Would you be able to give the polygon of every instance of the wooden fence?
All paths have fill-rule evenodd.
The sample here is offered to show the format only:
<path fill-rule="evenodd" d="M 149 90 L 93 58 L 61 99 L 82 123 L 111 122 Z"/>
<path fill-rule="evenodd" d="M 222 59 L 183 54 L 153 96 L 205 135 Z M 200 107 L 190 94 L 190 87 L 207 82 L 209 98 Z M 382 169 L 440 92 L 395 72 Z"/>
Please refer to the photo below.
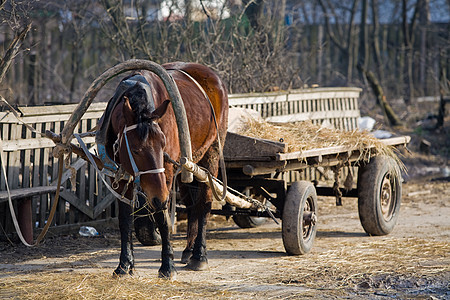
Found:
<path fill-rule="evenodd" d="M 295 90 L 287 92 L 260 93 L 250 94 L 237 94 L 229 96 L 229 104 L 233 107 L 239 107 L 253 109 L 259 111 L 262 117 L 268 121 L 282 123 L 310 120 L 315 124 L 322 124 L 326 122 L 341 130 L 351 130 L 357 128 L 357 119 L 360 115 L 358 103 L 359 95 L 362 89 L 356 88 L 313 88 L 315 89 Z"/>
<path fill-rule="evenodd" d="M 6 112 L 0 112 L 0 129 L 9 186 L 13 190 L 18 190 L 43 186 L 56 185 L 58 172 L 57 167 L 57 159 L 52 156 L 52 150 L 54 143 L 49 139 L 33 133 L 18 122 L 12 113 Z M 56 226 L 117 217 L 117 205 L 113 196 L 109 194 L 92 166 L 76 156 L 72 156 L 69 163 L 73 169 L 65 169 L 62 180 L 63 189 L 53 222 Z M 32 107 L 18 107 L 22 115 L 22 120 L 34 127 L 39 132 L 50 130 L 59 134 L 76 105 L 65 105 L 46 106 Z M 32 223 L 35 228 L 42 228 L 45 224 L 52 204 L 54 195 L 50 194 L 37 195 L 32 198 Z M 74 132 L 85 132 L 93 128 L 103 113 L 107 103 L 94 103 L 83 117 Z M 14 231 L 6 200 L 4 196 L 0 201 L 0 224 L 7 233 Z M 0 178 L 0 191 L 6 191 L 5 181 L 3 173 Z M 94 145 L 94 137 L 89 137 L 84 140 L 91 149 Z M 72 170 L 76 171 L 72 177 Z"/>
<path fill-rule="evenodd" d="M 268 120 L 276 122 L 297 121 L 310 119 L 315 123 L 328 122 L 338 128 L 347 130 L 356 128 L 359 115 L 358 100 L 360 89 L 354 88 L 318 88 L 306 90 L 272 93 L 237 95 L 230 95 L 230 106 L 256 109 Z M 10 189 L 18 191 L 25 189 L 56 185 L 57 175 L 57 161 L 52 155 L 53 142 L 32 132 L 19 123 L 12 113 L 0 111 L 0 129 L 1 139 Z M 117 200 L 109 193 L 91 165 L 76 156 L 71 156 L 70 161 L 71 169 L 65 169 L 63 176 L 61 198 L 58 205 L 52 228 L 93 221 L 110 220 L 118 215 Z M 19 107 L 23 121 L 31 125 L 39 132 L 50 130 L 59 134 L 76 105 L 64 105 L 29 107 Z M 31 201 L 33 226 L 35 231 L 44 226 L 55 195 L 46 193 L 41 195 L 33 196 Z M 85 114 L 75 132 L 85 132 L 93 128 L 103 113 L 107 103 L 94 103 Z M 0 224 L 4 232 L 11 234 L 14 230 L 6 198 L 0 198 Z M 84 139 L 92 152 L 95 145 L 93 136 Z M 3 173 L 0 177 L 0 194 L 6 189 Z M 311 171 L 309 178 L 314 179 L 314 175 L 318 171 Z M 16 209 L 20 200 L 14 202 Z"/>

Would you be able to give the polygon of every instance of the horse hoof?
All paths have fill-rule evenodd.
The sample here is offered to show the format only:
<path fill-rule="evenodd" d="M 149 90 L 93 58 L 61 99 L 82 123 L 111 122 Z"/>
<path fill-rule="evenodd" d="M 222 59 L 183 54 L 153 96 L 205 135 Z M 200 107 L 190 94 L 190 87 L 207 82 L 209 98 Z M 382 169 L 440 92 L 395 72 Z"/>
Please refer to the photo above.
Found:
<path fill-rule="evenodd" d="M 187 264 L 192 256 L 192 251 L 190 250 L 184 250 L 182 254 L 181 261 L 181 263 L 186 264 Z"/>
<path fill-rule="evenodd" d="M 130 275 L 131 277 L 134 273 L 134 272 L 133 268 L 126 268 L 119 266 L 113 273 L 113 277 L 116 278 L 125 276 Z"/>
<path fill-rule="evenodd" d="M 191 258 L 186 266 L 186 268 L 187 268 L 194 271 L 205 271 L 209 270 L 208 263 L 206 259 L 204 260 L 199 260 L 193 259 Z"/>
<path fill-rule="evenodd" d="M 158 272 L 158 277 L 162 279 L 171 280 L 175 280 L 176 278 L 177 273 L 175 269 L 176 268 L 171 268 L 173 269 L 165 270 L 160 269 Z"/>

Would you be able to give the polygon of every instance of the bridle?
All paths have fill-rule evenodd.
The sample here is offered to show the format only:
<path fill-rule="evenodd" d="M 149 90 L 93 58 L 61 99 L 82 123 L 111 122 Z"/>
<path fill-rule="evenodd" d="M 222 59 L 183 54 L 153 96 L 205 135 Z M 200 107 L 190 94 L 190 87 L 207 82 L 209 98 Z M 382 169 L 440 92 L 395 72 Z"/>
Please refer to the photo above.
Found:
<path fill-rule="evenodd" d="M 140 176 L 144 174 L 154 174 L 163 173 L 165 170 L 165 168 L 159 168 L 151 169 L 144 171 L 140 171 L 136 164 L 130 148 L 128 139 L 127 134 L 127 132 L 133 130 L 137 128 L 137 124 L 136 124 L 129 126 L 125 125 L 125 126 L 122 132 L 122 135 L 118 135 L 116 142 L 114 144 L 119 146 L 113 151 L 116 156 L 116 152 L 120 146 L 122 139 L 123 138 L 124 138 L 126 145 L 128 156 L 133 170 L 134 184 L 140 185 Z"/>

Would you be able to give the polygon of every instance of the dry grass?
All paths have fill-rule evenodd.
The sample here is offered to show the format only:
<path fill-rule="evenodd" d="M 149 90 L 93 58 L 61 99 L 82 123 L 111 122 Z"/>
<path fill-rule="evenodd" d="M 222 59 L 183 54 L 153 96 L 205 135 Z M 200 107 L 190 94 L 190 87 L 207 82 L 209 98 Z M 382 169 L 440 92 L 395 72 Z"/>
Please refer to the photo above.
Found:
<path fill-rule="evenodd" d="M 374 238 L 367 242 L 359 244 L 350 243 L 346 246 L 309 256 L 307 261 L 300 268 L 294 267 L 299 265 L 291 261 L 303 258 L 291 258 L 288 266 L 282 277 L 282 282 L 289 284 L 299 284 L 314 288 L 324 286 L 335 289 L 351 287 L 362 284 L 367 285 L 367 288 L 390 288 L 396 286 L 408 288 L 408 286 L 418 287 L 427 283 L 427 280 L 435 280 L 440 277 L 443 282 L 450 277 L 450 268 L 448 258 L 450 250 L 450 243 L 444 242 L 432 241 L 414 238 L 403 239 L 387 238 Z"/>
<path fill-rule="evenodd" d="M 2 278 L 0 282 L 0 298 L 37 299 L 155 299 L 227 299 L 231 295 L 226 291 L 221 291 L 207 285 L 181 283 L 176 281 L 169 281 L 160 279 L 140 277 L 138 276 L 119 278 L 113 278 L 109 269 L 107 271 L 94 273 L 82 274 L 78 272 L 45 272 L 16 275 Z"/>
<path fill-rule="evenodd" d="M 257 120 L 253 118 L 247 118 L 240 129 L 239 134 L 257 138 L 265 139 L 284 142 L 288 145 L 288 152 L 302 151 L 320 148 L 343 146 L 360 151 L 359 161 L 368 161 L 372 155 L 382 155 L 391 157 L 395 160 L 402 170 L 406 169 L 398 157 L 396 148 L 392 146 L 387 146 L 368 132 L 359 130 L 345 131 L 323 127 L 319 125 L 315 125 L 310 121 L 306 121 L 293 123 L 275 124 L 264 121 Z"/>

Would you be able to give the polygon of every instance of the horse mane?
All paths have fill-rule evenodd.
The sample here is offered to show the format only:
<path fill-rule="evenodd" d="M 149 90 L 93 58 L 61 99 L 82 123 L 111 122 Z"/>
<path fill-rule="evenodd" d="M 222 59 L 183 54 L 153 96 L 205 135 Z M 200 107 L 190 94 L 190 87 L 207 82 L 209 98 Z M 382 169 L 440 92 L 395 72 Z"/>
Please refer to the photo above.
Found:
<path fill-rule="evenodd" d="M 125 96 L 129 99 L 130 105 L 133 111 L 137 127 L 138 134 L 141 140 L 145 140 L 149 135 L 153 137 L 156 133 L 156 129 L 152 121 L 155 117 L 152 117 L 152 106 L 149 102 L 145 89 L 140 85 L 143 84 L 138 82 L 133 86 L 124 92 L 123 96 Z"/>

